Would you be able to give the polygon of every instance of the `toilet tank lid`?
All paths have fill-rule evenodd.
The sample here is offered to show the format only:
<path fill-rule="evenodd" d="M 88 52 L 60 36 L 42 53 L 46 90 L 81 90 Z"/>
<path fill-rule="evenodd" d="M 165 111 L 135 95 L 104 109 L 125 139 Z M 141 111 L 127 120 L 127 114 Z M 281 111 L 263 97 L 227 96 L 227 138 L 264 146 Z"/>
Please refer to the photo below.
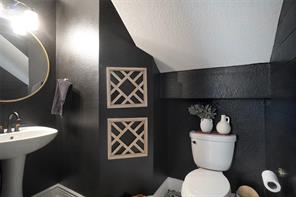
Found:
<path fill-rule="evenodd" d="M 227 143 L 232 143 L 236 141 L 236 135 L 233 134 L 229 135 L 225 135 L 214 133 L 205 133 L 193 131 L 190 132 L 190 137 L 191 139 L 195 139 L 211 141 L 223 142 Z"/>

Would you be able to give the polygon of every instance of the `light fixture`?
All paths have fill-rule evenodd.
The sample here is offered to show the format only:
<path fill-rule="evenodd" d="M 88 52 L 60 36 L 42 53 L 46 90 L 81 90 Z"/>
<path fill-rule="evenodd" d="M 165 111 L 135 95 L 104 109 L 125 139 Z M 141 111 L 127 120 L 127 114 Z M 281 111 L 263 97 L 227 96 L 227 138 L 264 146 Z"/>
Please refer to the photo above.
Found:
<path fill-rule="evenodd" d="M 19 1 L 15 0 L 2 0 L 2 4 L 0 4 L 0 17 L 5 18 L 10 21 L 12 29 L 16 34 L 22 35 L 26 35 L 27 32 L 33 32 L 37 30 L 38 30 L 39 24 L 39 19 L 38 14 L 25 4 Z"/>
<path fill-rule="evenodd" d="M 11 16 L 10 19 L 11 25 L 14 32 L 15 33 L 20 35 L 24 35 L 28 32 L 32 32 L 38 30 L 39 25 L 38 14 L 35 12 L 31 10 L 26 10 L 22 12 L 22 13 Z"/>
<path fill-rule="evenodd" d="M 37 13 L 31 9 L 29 9 L 24 11 L 24 17 L 26 20 L 26 22 L 27 30 L 32 31 L 37 31 L 39 27 L 39 17 Z"/>

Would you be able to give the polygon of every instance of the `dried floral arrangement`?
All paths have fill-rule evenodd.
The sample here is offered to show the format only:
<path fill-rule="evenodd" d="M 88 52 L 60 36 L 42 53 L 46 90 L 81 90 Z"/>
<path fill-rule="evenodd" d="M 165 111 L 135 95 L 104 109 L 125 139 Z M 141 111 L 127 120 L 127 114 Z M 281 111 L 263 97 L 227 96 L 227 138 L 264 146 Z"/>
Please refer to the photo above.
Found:
<path fill-rule="evenodd" d="M 214 106 L 208 105 L 203 105 L 195 104 L 197 105 L 193 105 L 188 108 L 188 112 L 192 115 L 197 116 L 202 119 L 214 119 L 216 115 L 216 108 Z"/>

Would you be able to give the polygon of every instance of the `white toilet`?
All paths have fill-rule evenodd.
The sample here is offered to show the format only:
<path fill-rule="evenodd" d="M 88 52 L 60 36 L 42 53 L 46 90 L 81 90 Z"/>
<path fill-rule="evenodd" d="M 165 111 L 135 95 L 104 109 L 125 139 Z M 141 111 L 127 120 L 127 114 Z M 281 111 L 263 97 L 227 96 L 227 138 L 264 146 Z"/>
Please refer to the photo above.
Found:
<path fill-rule="evenodd" d="M 236 135 L 203 134 L 205 133 L 190 132 L 190 136 L 191 140 L 192 150 L 194 161 L 199 168 L 191 172 L 186 176 L 182 186 L 182 192 L 181 190 L 182 197 L 227 197 L 231 196 L 231 191 L 230 184 L 227 178 L 223 175 L 222 171 L 226 171 L 230 168 L 233 157 L 235 143 L 236 139 Z"/>

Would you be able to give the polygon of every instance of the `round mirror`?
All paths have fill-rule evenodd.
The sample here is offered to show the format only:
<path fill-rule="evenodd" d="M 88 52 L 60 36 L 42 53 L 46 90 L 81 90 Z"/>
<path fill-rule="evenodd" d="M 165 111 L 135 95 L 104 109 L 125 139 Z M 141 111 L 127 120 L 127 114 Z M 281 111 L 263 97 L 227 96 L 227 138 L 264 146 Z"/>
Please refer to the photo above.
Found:
<path fill-rule="evenodd" d="M 28 33 L 25 35 L 18 35 L 13 32 L 8 24 L 4 20 L 0 20 L 0 102 L 14 102 L 22 100 L 27 98 L 37 93 L 44 85 L 47 80 L 49 73 L 49 69 L 50 69 L 48 56 L 46 51 L 44 47 L 37 37 L 33 33 Z"/>

